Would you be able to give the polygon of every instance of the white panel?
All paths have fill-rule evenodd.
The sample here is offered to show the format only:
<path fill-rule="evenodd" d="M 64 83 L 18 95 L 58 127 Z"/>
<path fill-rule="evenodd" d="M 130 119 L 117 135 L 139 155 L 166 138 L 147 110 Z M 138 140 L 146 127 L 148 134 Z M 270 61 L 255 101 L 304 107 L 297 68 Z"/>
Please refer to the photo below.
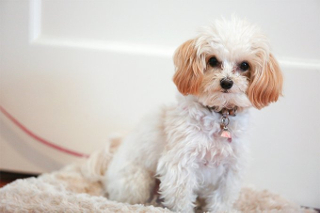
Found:
<path fill-rule="evenodd" d="M 230 17 L 230 14 L 235 14 L 240 17 L 245 17 L 252 22 L 257 23 L 269 36 L 276 54 L 282 57 L 320 60 L 320 28 L 315 26 L 320 26 L 320 3 L 316 0 L 290 2 L 286 1 L 219 1 L 205 0 L 195 1 L 191 0 L 181 1 L 148 1 L 112 0 L 110 1 L 43 1 L 42 35 L 51 39 L 70 40 L 74 39 L 80 42 L 89 40 L 131 43 L 137 43 L 141 45 L 159 45 L 174 48 L 182 42 L 196 35 L 196 31 L 201 26 L 209 24 L 221 16 Z"/>

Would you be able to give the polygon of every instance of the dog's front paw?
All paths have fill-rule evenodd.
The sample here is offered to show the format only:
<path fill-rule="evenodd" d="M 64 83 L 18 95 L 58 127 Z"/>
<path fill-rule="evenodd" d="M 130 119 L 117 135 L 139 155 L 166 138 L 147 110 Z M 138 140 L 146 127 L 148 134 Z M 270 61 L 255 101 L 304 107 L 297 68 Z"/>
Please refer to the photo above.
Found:
<path fill-rule="evenodd" d="M 190 207 L 178 208 L 173 207 L 175 208 L 171 208 L 172 211 L 179 213 L 194 213 L 195 212 L 193 207 L 192 206 L 188 206 Z"/>
<path fill-rule="evenodd" d="M 239 211 L 238 211 L 232 207 L 228 206 L 228 205 L 216 203 L 212 206 L 205 208 L 205 212 L 216 213 L 239 213 Z"/>
<path fill-rule="evenodd" d="M 165 198 L 162 204 L 163 204 L 163 206 L 168 208 L 169 209 L 174 212 L 183 213 L 194 213 L 195 211 L 195 204 L 193 204 L 191 200 L 183 199 L 177 199 L 177 197 L 182 198 L 178 196 L 176 197 L 171 197 L 171 199 Z"/>

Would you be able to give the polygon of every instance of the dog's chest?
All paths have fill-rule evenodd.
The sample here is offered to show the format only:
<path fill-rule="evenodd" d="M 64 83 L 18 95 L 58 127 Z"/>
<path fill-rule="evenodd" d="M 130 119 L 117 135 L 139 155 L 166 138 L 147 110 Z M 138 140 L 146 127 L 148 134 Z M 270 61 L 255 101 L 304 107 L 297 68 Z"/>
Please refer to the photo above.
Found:
<path fill-rule="evenodd" d="M 196 171 L 198 182 L 202 185 L 215 185 L 219 179 L 225 172 L 235 159 L 234 157 L 235 153 L 235 148 L 230 144 L 225 144 L 229 142 L 223 141 L 225 142 L 219 141 L 220 144 L 214 143 L 200 149 L 197 158 L 197 173 Z"/>
<path fill-rule="evenodd" d="M 223 174 L 225 170 L 228 165 L 228 157 L 230 157 L 230 155 L 226 156 L 226 155 L 220 152 L 222 151 L 218 149 L 214 150 L 210 150 L 203 150 L 204 153 L 199 153 L 197 160 L 198 168 L 196 173 L 198 178 L 198 182 L 204 184 L 202 185 L 206 185 L 209 184 L 214 185 Z"/>
<path fill-rule="evenodd" d="M 216 138 L 218 137 L 213 137 L 212 141 L 208 141 L 207 144 L 203 144 L 199 150 L 197 157 L 197 160 L 200 167 L 207 168 L 216 168 L 216 167 L 221 165 L 222 164 L 226 164 L 230 163 L 236 155 L 236 147 L 231 143 L 224 139 Z"/>
<path fill-rule="evenodd" d="M 236 134 L 233 135 L 233 141 L 228 140 L 228 139 L 221 136 L 222 129 L 221 128 L 221 115 L 216 113 L 217 114 L 207 114 L 202 116 L 198 118 L 199 129 L 202 135 L 204 136 L 202 141 L 199 141 L 198 148 L 197 161 L 200 175 L 204 182 L 210 181 L 211 182 L 215 182 L 215 178 L 220 177 L 228 166 L 234 161 L 237 151 L 237 147 L 236 143 L 238 138 Z M 239 125 L 236 119 L 231 118 L 232 123 L 229 124 L 229 128 L 232 134 L 237 131 L 239 131 Z"/>

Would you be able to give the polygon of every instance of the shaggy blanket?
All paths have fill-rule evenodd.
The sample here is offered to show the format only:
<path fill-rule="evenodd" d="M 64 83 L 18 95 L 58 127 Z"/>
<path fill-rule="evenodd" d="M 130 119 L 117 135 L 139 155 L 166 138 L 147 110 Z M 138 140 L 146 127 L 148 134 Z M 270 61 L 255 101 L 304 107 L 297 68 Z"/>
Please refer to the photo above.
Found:
<path fill-rule="evenodd" d="M 91 156 L 85 165 L 71 165 L 52 173 L 44 174 L 36 178 L 30 178 L 17 180 L 0 189 L 0 212 L 141 212 L 171 212 L 169 209 L 163 208 L 156 197 L 149 203 L 137 205 L 132 205 L 109 200 L 104 196 L 103 189 L 100 181 L 102 169 L 106 168 L 104 164 L 108 161 L 101 161 L 101 155 L 106 154 L 102 152 Z M 235 212 L 295 212 L 311 213 L 316 211 L 309 209 L 305 209 L 295 204 L 290 202 L 278 195 L 272 193 L 266 190 L 262 191 L 258 191 L 252 188 L 242 188 L 239 199 L 235 204 Z M 201 208 L 196 211 L 201 211 Z"/>

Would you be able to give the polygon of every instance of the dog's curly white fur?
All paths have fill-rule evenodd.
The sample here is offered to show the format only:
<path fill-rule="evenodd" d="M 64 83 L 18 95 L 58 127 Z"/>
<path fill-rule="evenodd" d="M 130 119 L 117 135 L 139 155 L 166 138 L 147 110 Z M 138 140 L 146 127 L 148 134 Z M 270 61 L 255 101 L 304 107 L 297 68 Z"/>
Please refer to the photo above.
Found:
<path fill-rule="evenodd" d="M 187 41 L 178 48 L 174 56 L 176 71 L 173 79 L 179 91 L 177 104 L 163 108 L 157 112 L 150 115 L 132 134 L 125 138 L 115 153 L 105 177 L 105 188 L 110 199 L 122 202 L 135 203 L 145 203 L 151 196 L 156 184 L 156 179 L 160 179 L 160 193 L 165 206 L 175 211 L 184 212 L 193 212 L 197 197 L 205 198 L 206 203 L 205 210 L 213 212 L 222 212 L 231 210 L 239 192 L 247 155 L 246 148 L 247 143 L 241 139 L 247 130 L 248 110 L 251 106 L 260 109 L 277 100 L 281 94 L 282 86 L 282 74 L 276 61 L 271 53 L 268 41 L 258 28 L 244 21 L 235 18 L 230 21 L 218 20 L 212 26 L 204 28 L 196 38 Z M 232 135 L 232 142 L 220 136 L 221 130 L 220 123 L 222 114 L 212 111 L 209 107 L 220 109 L 237 107 L 237 115 L 230 118 L 230 123 L 228 127 Z M 221 82 L 228 79 L 227 86 Z"/>

